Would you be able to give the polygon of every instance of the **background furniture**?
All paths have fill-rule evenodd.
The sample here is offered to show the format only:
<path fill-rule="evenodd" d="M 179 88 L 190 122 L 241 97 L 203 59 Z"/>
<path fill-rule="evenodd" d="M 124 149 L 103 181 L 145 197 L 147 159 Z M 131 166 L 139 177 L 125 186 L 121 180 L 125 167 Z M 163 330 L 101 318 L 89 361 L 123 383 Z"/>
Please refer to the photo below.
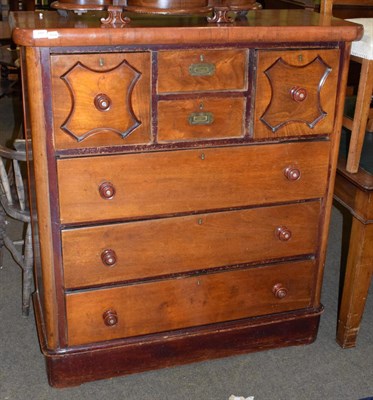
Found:
<path fill-rule="evenodd" d="M 0 97 L 11 94 L 15 89 L 16 85 L 20 84 L 19 74 L 20 70 L 19 59 L 19 55 L 17 49 L 12 49 L 10 45 L 4 45 L 0 47 L 0 65 L 1 69 L 0 86 Z"/>
<path fill-rule="evenodd" d="M 373 169 L 368 160 L 372 157 L 372 137 L 365 139 L 365 169 L 359 167 L 362 150 L 367 128 L 368 119 L 372 116 L 371 104 L 373 85 L 373 18 L 348 19 L 364 26 L 364 35 L 361 41 L 352 44 L 352 59 L 362 64 L 361 68 L 357 94 L 356 104 L 352 112 L 347 111 L 349 107 L 346 103 L 346 114 L 342 124 L 351 131 L 349 140 L 342 143 L 341 158 L 338 163 L 335 193 L 336 200 L 352 214 L 352 227 L 349 244 L 346 272 L 343 282 L 343 288 L 340 308 L 338 317 L 337 340 L 343 348 L 355 346 L 366 299 L 370 285 L 373 266 L 373 253 L 372 208 L 370 202 L 372 198 L 373 181 L 371 173 Z M 332 14 L 334 4 L 338 4 L 340 2 L 327 0 L 321 3 L 321 12 L 328 16 Z M 373 1 L 344 1 L 343 5 L 351 3 L 356 9 L 360 6 L 373 6 Z"/>
<path fill-rule="evenodd" d="M 127 28 L 102 28 L 96 16 L 88 16 L 85 24 L 75 15 L 60 19 L 56 13 L 14 13 L 14 39 L 21 47 L 23 72 L 31 98 L 25 97 L 25 109 L 30 111 L 34 161 L 30 165 L 33 196 L 32 209 L 38 211 L 34 225 L 36 252 L 37 291 L 34 298 L 41 346 L 46 358 L 50 384 L 61 387 L 104 377 L 269 348 L 310 343 L 316 338 L 322 306 L 320 296 L 347 73 L 349 42 L 362 35 L 359 25 L 334 20 L 327 22 L 318 14 L 295 10 L 285 13 L 269 11 L 251 12 L 248 20 L 229 25 L 209 25 L 203 18 L 136 20 Z M 42 32 L 36 39 L 36 28 Z"/>
<path fill-rule="evenodd" d="M 373 138 L 370 134 L 366 139 L 364 145 L 361 165 L 357 173 L 351 174 L 346 171 L 346 158 L 341 158 L 338 165 L 335 189 L 335 199 L 352 214 L 352 226 L 349 243 L 349 248 L 340 309 L 338 318 L 337 339 L 338 343 L 344 348 L 355 347 L 358 333 L 373 273 L 373 163 L 372 159 L 373 143 Z M 342 147 L 342 155 L 346 154 Z"/>
<path fill-rule="evenodd" d="M 24 180 L 26 155 L 25 141 L 19 139 L 14 142 L 14 149 L 10 149 L 0 146 L 0 213 L 0 264 L 2 267 L 4 246 L 10 251 L 14 259 L 23 271 L 22 312 L 26 317 L 29 313 L 31 295 L 33 288 L 33 255 L 32 238 L 30 214 L 27 204 L 27 197 Z M 6 231 L 7 217 L 25 223 L 25 231 L 24 240 L 20 241 L 14 241 L 8 236 Z"/>
<path fill-rule="evenodd" d="M 8 21 L 0 21 L 0 44 L 2 45 L 11 43 L 10 42 L 11 32 Z"/>
<path fill-rule="evenodd" d="M 361 41 L 352 44 L 351 55 L 353 60 L 361 63 L 361 69 L 354 115 L 352 122 L 348 117 L 344 118 L 343 125 L 347 127 L 351 132 L 351 137 L 347 159 L 346 171 L 353 173 L 357 172 L 369 116 L 373 116 L 373 108 L 371 111 L 371 104 L 373 85 L 373 18 L 365 18 L 352 19 L 350 14 L 349 20 L 364 25 L 364 35 Z M 352 4 L 354 8 L 373 6 L 373 1 L 367 0 L 362 1 L 330 0 L 325 0 L 321 2 L 321 13 L 327 16 L 331 16 L 333 11 L 334 4 Z"/>

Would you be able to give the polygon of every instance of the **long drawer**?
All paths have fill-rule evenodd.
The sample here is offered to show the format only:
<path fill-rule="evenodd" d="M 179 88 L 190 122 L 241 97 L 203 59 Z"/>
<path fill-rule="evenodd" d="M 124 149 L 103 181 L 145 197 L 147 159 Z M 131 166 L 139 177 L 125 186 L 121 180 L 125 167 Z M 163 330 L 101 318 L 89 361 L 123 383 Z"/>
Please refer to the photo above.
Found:
<path fill-rule="evenodd" d="M 132 280 L 223 266 L 315 253 L 317 249 L 317 245 L 320 205 L 318 201 L 305 203 L 263 208 L 180 217 L 66 230 L 62 234 L 65 288 L 84 287 L 128 280 Z"/>
<path fill-rule="evenodd" d="M 59 160 L 57 164 L 60 202 L 60 218 L 62 223 L 74 223 L 140 217 L 209 210 L 259 204 L 264 204 L 322 197 L 325 193 L 328 175 L 328 165 L 330 142 L 320 141 L 227 148 L 216 148 L 120 155 Z"/>
<path fill-rule="evenodd" d="M 244 270 L 239 270 L 145 283 L 107 289 L 70 293 L 66 295 L 68 344 L 76 345 L 159 332 L 237 319 L 310 307 L 311 303 L 314 268 L 314 261 L 306 261 L 260 267 Z"/>

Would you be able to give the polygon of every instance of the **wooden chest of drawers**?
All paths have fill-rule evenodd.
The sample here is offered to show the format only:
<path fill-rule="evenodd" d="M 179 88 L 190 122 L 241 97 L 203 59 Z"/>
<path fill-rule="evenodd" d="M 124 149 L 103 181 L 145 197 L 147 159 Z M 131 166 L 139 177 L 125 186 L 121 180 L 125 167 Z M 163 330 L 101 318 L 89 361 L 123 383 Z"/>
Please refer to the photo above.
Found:
<path fill-rule="evenodd" d="M 36 15 L 14 14 L 14 39 L 21 45 L 27 132 L 32 145 L 33 161 L 29 163 L 34 215 L 37 290 L 34 297 L 41 345 L 47 361 L 50 384 L 62 387 L 105 377 L 280 346 L 311 343 L 316 337 L 321 309 L 320 298 L 346 74 L 350 42 L 361 34 L 359 26 L 335 20 L 326 21 L 316 14 L 299 11 L 290 12 L 285 26 L 280 14 L 262 11 L 250 14 L 249 21 L 227 26 L 215 26 L 196 21 L 186 28 L 168 25 L 151 28 L 152 36 L 139 24 L 120 29 L 101 29 L 93 24 L 81 29 L 78 16 L 62 21 L 48 12 L 48 29 L 53 29 L 55 39 L 42 37 Z M 298 21 L 303 20 L 303 34 L 299 36 Z"/>

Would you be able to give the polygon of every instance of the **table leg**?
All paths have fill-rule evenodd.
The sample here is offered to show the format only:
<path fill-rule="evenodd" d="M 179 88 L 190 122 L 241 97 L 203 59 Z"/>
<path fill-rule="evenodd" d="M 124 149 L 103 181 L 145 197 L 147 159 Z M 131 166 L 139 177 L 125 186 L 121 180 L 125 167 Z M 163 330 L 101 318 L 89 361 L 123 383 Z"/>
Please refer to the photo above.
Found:
<path fill-rule="evenodd" d="M 356 341 L 368 293 L 373 271 L 373 224 L 364 224 L 353 216 L 353 218 L 346 272 L 343 289 L 341 305 L 338 318 L 337 337 L 337 342 L 344 348 L 355 347 Z"/>

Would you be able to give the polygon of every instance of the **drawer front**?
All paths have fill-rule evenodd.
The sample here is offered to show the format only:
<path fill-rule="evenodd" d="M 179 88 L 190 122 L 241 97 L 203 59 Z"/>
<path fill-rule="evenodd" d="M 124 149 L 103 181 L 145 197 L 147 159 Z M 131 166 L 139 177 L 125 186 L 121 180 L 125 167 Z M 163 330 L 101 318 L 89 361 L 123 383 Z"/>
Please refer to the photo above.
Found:
<path fill-rule="evenodd" d="M 248 54 L 247 50 L 210 50 L 202 49 L 200 50 L 162 51 L 158 52 L 158 93 L 192 92 L 197 91 L 240 90 L 245 90 L 247 87 L 247 68 Z"/>
<path fill-rule="evenodd" d="M 304 308 L 311 306 L 314 261 L 307 261 L 262 267 L 174 279 L 91 291 L 66 294 L 68 345 L 75 345 L 178 329 L 195 326 Z"/>
<path fill-rule="evenodd" d="M 180 217 L 87 228 L 83 228 L 63 231 L 62 236 L 65 288 L 74 288 L 165 275 L 228 265 L 232 265 L 299 255 L 315 254 L 317 250 L 318 227 L 320 207 L 320 202 L 310 202 L 291 205 Z"/>
<path fill-rule="evenodd" d="M 143 144 L 151 142 L 150 121 L 150 53 L 114 53 L 112 54 L 70 55 L 56 55 L 51 57 L 52 85 L 52 100 L 54 119 L 54 132 L 55 148 L 60 149 L 119 145 L 128 144 Z"/>
<path fill-rule="evenodd" d="M 306 135 L 325 134 L 330 134 L 333 129 L 339 65 L 339 49 L 325 50 L 260 51 L 258 51 L 257 85 L 255 105 L 254 137 L 259 138 Z"/>
<path fill-rule="evenodd" d="M 322 142 L 296 143 L 240 147 L 146 153 L 57 160 L 60 202 L 60 218 L 62 223 L 71 223 L 139 217 L 208 210 L 297 200 L 322 197 L 325 193 L 328 176 L 328 166 L 330 142 Z"/>
<path fill-rule="evenodd" d="M 158 102 L 158 141 L 162 142 L 173 141 L 215 139 L 223 138 L 242 137 L 244 134 L 244 127 L 246 102 L 244 98 L 198 98 L 198 99 L 164 101 Z"/>

